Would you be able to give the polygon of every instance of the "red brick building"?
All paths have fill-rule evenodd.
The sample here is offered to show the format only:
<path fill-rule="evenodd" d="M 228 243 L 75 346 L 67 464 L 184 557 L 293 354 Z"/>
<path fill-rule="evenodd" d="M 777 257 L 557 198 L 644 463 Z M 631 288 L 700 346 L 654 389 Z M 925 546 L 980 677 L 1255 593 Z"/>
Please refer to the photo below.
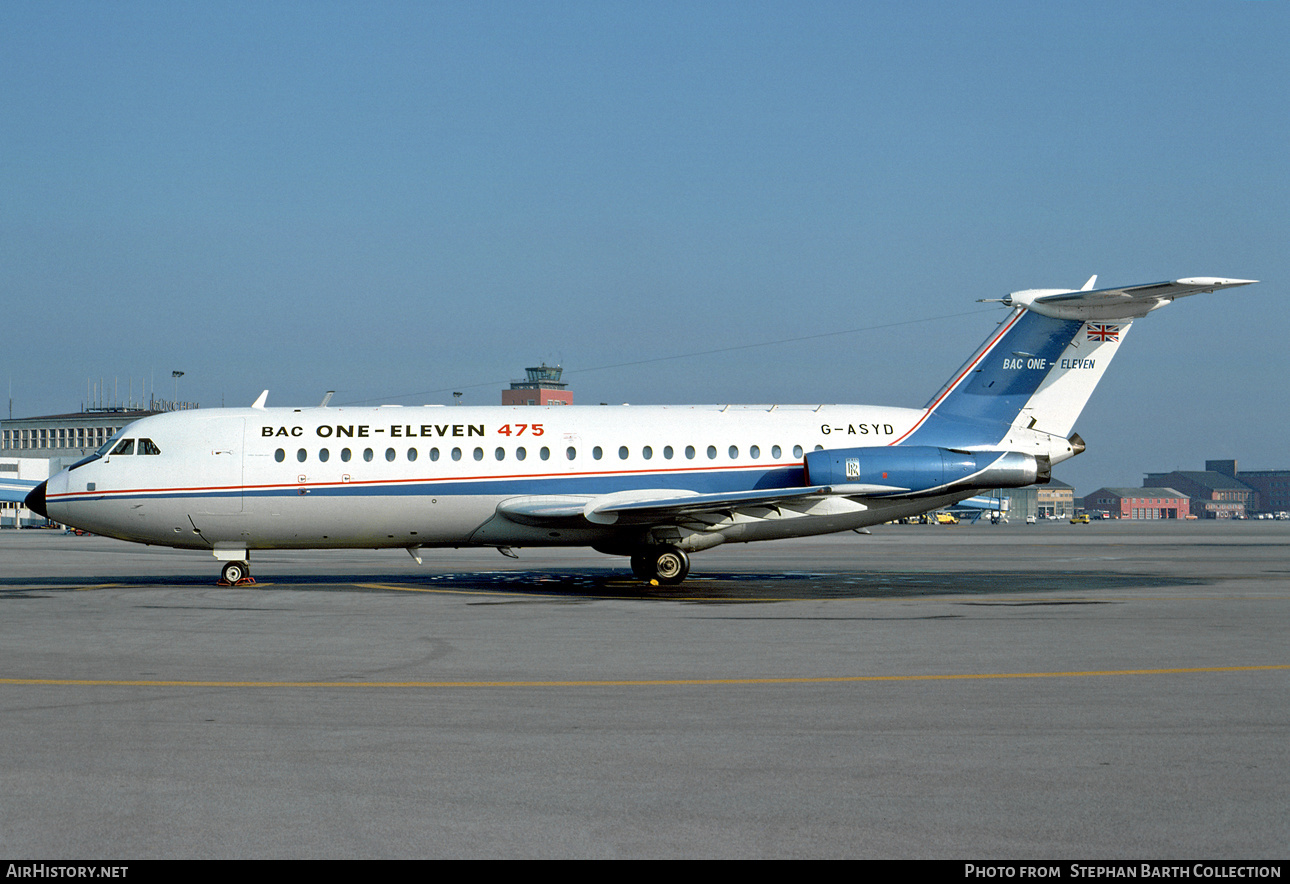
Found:
<path fill-rule="evenodd" d="M 1188 496 L 1171 488 L 1142 488 L 1104 487 L 1083 497 L 1084 511 L 1089 513 L 1108 512 L 1112 518 L 1137 520 L 1170 519 L 1186 519 L 1190 514 L 1190 500 Z"/>

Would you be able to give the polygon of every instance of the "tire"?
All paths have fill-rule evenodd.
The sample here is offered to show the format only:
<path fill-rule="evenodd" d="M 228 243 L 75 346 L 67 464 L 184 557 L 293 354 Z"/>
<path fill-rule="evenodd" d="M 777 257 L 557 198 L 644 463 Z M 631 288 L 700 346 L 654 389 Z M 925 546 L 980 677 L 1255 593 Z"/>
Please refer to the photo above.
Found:
<path fill-rule="evenodd" d="M 236 585 L 249 576 L 249 566 L 244 562 L 229 562 L 222 568 L 222 579 L 230 585 Z"/>
<path fill-rule="evenodd" d="M 655 578 L 662 584 L 669 585 L 675 585 L 683 582 L 688 574 L 689 568 L 688 556 L 681 550 L 673 548 L 664 548 L 653 553 L 652 566 Z"/>

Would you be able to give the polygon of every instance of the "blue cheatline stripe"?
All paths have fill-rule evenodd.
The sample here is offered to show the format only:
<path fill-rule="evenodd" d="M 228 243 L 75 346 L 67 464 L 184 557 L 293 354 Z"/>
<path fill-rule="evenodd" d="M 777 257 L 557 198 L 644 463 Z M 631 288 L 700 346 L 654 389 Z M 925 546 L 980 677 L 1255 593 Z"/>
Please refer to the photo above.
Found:
<path fill-rule="evenodd" d="M 598 495 L 620 491 L 646 489 L 690 490 L 701 494 L 802 487 L 805 479 L 802 466 L 795 465 L 759 470 L 703 470 L 640 474 L 614 474 L 579 476 L 544 476 L 492 479 L 391 481 L 367 484 L 360 482 L 328 484 L 305 484 L 243 489 L 182 489 L 171 491 L 156 489 L 116 492 L 109 495 L 94 493 L 60 496 L 55 503 L 110 499 L 126 500 L 192 498 L 268 498 L 297 496 L 307 490 L 310 496 L 367 497 L 559 495 Z"/>
<path fill-rule="evenodd" d="M 1026 310 L 991 347 L 977 354 L 957 375 L 954 385 L 931 403 L 932 412 L 902 444 L 938 445 L 945 447 L 997 443 L 1057 363 L 1061 355 L 1083 326 L 1083 321 L 1055 319 Z"/>

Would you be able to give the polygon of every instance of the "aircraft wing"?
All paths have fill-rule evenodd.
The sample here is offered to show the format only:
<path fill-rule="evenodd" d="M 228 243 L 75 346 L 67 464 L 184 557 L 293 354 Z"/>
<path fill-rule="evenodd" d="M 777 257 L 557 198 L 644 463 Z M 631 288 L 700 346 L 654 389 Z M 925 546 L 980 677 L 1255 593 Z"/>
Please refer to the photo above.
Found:
<path fill-rule="evenodd" d="M 563 495 L 527 496 L 508 499 L 497 506 L 497 512 L 515 523 L 535 526 L 585 521 L 602 525 L 652 524 L 683 516 L 756 507 L 766 508 L 817 498 L 844 496 L 853 497 L 910 490 L 894 486 L 859 484 L 838 484 L 833 485 L 703 494 L 679 489 L 638 490 L 594 496 Z"/>
<path fill-rule="evenodd" d="M 7 502 L 22 503 L 40 482 L 33 480 L 16 479 L 0 479 L 0 502 Z"/>

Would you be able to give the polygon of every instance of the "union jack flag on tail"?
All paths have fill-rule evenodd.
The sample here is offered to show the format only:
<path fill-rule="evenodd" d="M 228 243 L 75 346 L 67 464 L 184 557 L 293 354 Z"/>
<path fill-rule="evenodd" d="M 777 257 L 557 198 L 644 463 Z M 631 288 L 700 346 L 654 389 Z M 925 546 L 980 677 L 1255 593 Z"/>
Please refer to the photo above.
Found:
<path fill-rule="evenodd" d="M 1117 342 L 1119 337 L 1120 329 L 1118 325 L 1098 323 L 1089 323 L 1087 329 L 1087 339 L 1090 341 L 1107 342 L 1105 341 Z"/>

